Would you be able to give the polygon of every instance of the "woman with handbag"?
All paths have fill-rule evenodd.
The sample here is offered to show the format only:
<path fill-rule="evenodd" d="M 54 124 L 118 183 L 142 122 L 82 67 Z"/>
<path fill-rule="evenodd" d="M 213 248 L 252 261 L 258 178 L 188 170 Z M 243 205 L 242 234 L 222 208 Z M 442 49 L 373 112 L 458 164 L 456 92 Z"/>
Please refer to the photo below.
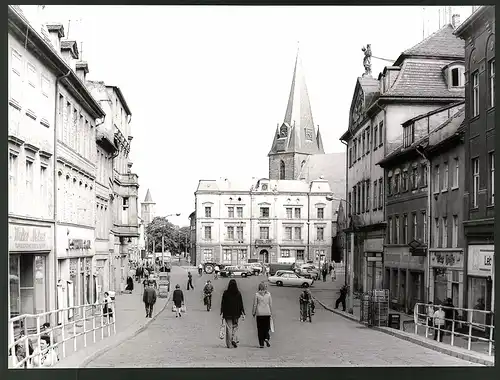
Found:
<path fill-rule="evenodd" d="M 237 335 L 239 318 L 244 319 L 245 315 L 242 296 L 239 290 L 235 279 L 231 279 L 228 284 L 228 288 L 223 293 L 220 312 L 222 317 L 222 322 L 226 327 L 225 335 L 227 348 L 231 348 L 231 345 L 236 348 L 238 342 Z"/>
<path fill-rule="evenodd" d="M 175 307 L 176 318 L 182 316 L 181 311 L 183 310 L 181 310 L 184 304 L 184 296 L 179 284 L 177 284 L 173 293 L 172 297 L 173 303 Z"/>
<path fill-rule="evenodd" d="M 255 295 L 252 314 L 256 319 L 258 333 L 258 337 L 260 348 L 264 348 L 264 342 L 270 348 L 270 335 L 272 319 L 272 299 L 271 294 L 267 291 L 267 287 L 265 283 L 261 282 L 258 287 L 258 291 Z"/>

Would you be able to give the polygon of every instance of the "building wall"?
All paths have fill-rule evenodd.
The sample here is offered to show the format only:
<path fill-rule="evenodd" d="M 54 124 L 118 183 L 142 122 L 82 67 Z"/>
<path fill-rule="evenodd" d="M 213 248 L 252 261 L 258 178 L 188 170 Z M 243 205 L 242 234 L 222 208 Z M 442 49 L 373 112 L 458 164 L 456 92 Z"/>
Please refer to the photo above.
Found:
<path fill-rule="evenodd" d="M 212 252 L 212 260 L 225 264 L 238 264 L 256 258 L 263 261 L 274 262 L 284 262 L 330 260 L 332 235 L 331 234 L 332 212 L 331 203 L 324 200 L 328 192 L 323 190 L 308 197 L 306 193 L 295 193 L 223 192 L 217 190 L 212 193 L 196 193 L 196 232 L 197 262 L 205 262 L 209 260 L 209 256 L 204 252 Z M 211 226 L 212 240 L 205 239 L 205 226 Z M 269 217 L 261 217 L 261 208 L 269 208 Z M 323 227 L 323 239 L 319 241 L 317 227 Z M 292 238 L 288 239 L 286 232 L 286 227 L 292 227 Z M 205 217 L 205 207 L 211 207 L 211 217 Z M 323 218 L 318 218 L 317 207 L 323 208 Z M 261 235 L 261 227 L 269 229 L 269 234 Z M 228 207 L 234 207 L 234 217 L 230 216 Z M 292 208 L 292 218 L 288 217 L 286 208 Z M 243 236 L 239 237 L 237 233 L 238 227 L 242 228 Z M 294 209 L 300 209 L 300 217 L 296 217 Z M 238 216 L 237 207 L 242 207 L 241 217 Z M 231 237 L 228 227 L 233 227 L 234 233 Z M 297 257 L 297 250 L 302 251 L 301 257 Z M 295 229 L 300 227 L 300 237 Z M 308 221 L 311 225 L 308 236 Z"/>
<path fill-rule="evenodd" d="M 8 127 L 9 171 L 9 300 L 9 315 L 13 316 L 24 313 L 36 313 L 46 311 L 55 307 L 55 283 L 56 279 L 54 253 L 54 189 L 53 185 L 54 173 L 54 126 L 55 104 L 54 96 L 55 76 L 46 63 L 24 48 L 24 43 L 8 34 L 9 83 L 9 123 Z"/>
<path fill-rule="evenodd" d="M 464 212 L 464 231 L 465 239 L 464 250 L 467 263 L 467 282 L 465 299 L 467 307 L 482 308 L 489 310 L 494 310 L 494 289 L 495 273 L 493 269 L 494 261 L 494 207 L 492 197 L 492 190 L 490 154 L 494 156 L 495 134 L 495 106 L 490 101 L 490 92 L 492 88 L 490 84 L 489 65 L 495 58 L 495 22 L 494 7 L 487 7 L 485 13 L 477 19 L 473 13 L 474 23 L 469 28 L 462 31 L 460 35 L 466 42 L 465 51 L 466 75 L 466 114 L 465 153 Z M 478 115 L 473 115 L 473 96 L 472 75 L 477 72 L 479 77 L 479 100 Z M 474 184 L 473 159 L 478 159 L 479 165 L 479 183 L 477 195 L 477 208 L 473 203 Z M 485 323 L 484 318 L 476 322 Z"/>

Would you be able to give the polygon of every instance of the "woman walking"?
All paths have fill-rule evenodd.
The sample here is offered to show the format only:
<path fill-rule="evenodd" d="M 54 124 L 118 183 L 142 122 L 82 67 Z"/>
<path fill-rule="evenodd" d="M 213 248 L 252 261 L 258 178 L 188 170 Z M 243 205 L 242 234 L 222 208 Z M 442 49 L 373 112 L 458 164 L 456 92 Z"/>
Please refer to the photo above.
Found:
<path fill-rule="evenodd" d="M 226 324 L 226 344 L 227 348 L 231 348 L 231 345 L 236 348 L 238 343 L 237 335 L 239 318 L 244 319 L 245 313 L 241 294 L 239 290 L 235 279 L 231 279 L 229 282 L 228 287 L 224 292 L 222 297 L 220 313 Z"/>
<path fill-rule="evenodd" d="M 267 287 L 265 283 L 261 282 L 258 287 L 258 291 L 255 295 L 252 314 L 256 319 L 258 333 L 258 337 L 260 348 L 264 348 L 264 342 L 270 348 L 270 327 L 272 315 L 272 299 L 271 294 L 267 291 Z"/>
<path fill-rule="evenodd" d="M 177 284 L 173 293 L 172 298 L 175 308 L 176 318 L 182 316 L 181 311 L 181 309 L 184 303 L 184 296 L 179 284 Z"/>

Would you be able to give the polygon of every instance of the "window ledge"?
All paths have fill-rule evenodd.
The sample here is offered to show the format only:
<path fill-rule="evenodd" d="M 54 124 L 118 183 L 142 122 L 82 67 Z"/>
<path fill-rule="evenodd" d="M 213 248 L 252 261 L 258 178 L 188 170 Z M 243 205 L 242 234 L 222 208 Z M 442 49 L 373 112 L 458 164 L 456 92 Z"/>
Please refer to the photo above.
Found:
<path fill-rule="evenodd" d="M 448 189 L 443 189 L 442 188 L 441 193 L 445 193 L 448 192 Z"/>
<path fill-rule="evenodd" d="M 438 190 L 437 192 L 435 191 L 434 190 L 433 195 L 437 196 L 435 195 L 439 195 L 440 192 Z"/>
<path fill-rule="evenodd" d="M 451 188 L 452 191 L 457 190 L 460 188 L 457 186 L 455 186 Z"/>
<path fill-rule="evenodd" d="M 479 113 L 478 115 L 474 116 L 469 119 L 469 123 L 470 123 L 479 119 L 481 114 Z"/>
<path fill-rule="evenodd" d="M 489 204 L 491 205 L 487 205 L 487 209 L 493 209 L 494 210 L 495 205 L 493 204 Z"/>
<path fill-rule="evenodd" d="M 477 206 L 476 207 L 472 207 L 471 206 L 470 211 L 479 211 L 479 207 Z"/>

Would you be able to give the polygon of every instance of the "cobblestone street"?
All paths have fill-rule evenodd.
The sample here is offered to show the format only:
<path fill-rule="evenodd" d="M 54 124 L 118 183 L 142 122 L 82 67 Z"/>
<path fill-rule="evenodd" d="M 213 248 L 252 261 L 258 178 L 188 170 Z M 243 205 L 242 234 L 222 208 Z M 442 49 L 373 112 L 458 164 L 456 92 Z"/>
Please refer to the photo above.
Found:
<path fill-rule="evenodd" d="M 276 332 L 272 335 L 270 348 L 259 349 L 255 322 L 251 315 L 252 302 L 258 283 L 265 277 L 253 277 L 237 280 L 243 295 L 244 303 L 248 317 L 240 323 L 239 337 L 240 343 L 238 348 L 227 349 L 223 341 L 218 338 L 220 322 L 219 312 L 221 295 L 228 282 L 227 278 L 214 281 L 213 309 L 210 313 L 204 310 L 201 294 L 203 282 L 209 277 L 205 274 L 202 279 L 197 279 L 194 290 L 186 291 L 186 283 L 180 283 L 186 298 L 187 312 L 182 318 L 176 319 L 169 305 L 145 331 L 96 359 L 87 367 L 190 367 L 194 366 L 201 367 L 312 366 L 470 366 L 474 364 L 419 346 L 386 334 L 372 330 L 318 307 L 312 323 L 300 323 L 298 301 L 301 289 L 269 286 L 273 299 Z"/>

